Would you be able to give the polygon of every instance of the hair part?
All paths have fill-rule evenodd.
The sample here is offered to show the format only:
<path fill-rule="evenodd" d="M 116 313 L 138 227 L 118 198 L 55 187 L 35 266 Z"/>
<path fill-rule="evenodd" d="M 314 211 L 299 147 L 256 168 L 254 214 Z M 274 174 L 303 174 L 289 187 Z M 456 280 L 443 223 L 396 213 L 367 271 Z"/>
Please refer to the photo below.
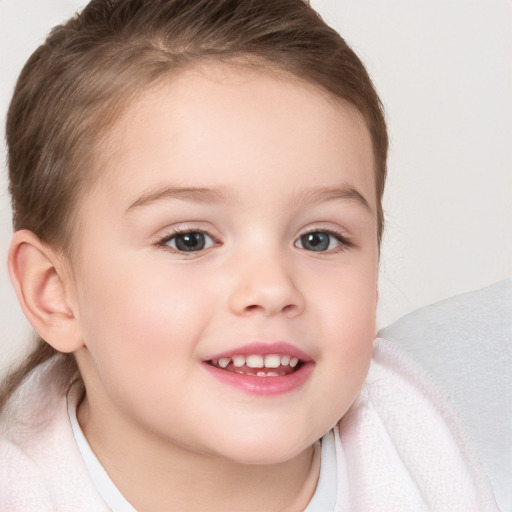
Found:
<path fill-rule="evenodd" d="M 305 0 L 92 0 L 85 8 L 66 23 L 54 28 L 45 41 L 28 60 L 19 77 L 7 116 L 7 135 L 10 189 L 12 200 L 14 230 L 29 229 L 43 241 L 69 256 L 73 254 L 77 212 L 83 196 L 90 188 L 95 177 L 95 150 L 103 144 L 108 144 L 108 131 L 134 98 L 159 80 L 188 67 L 210 61 L 224 61 L 286 72 L 354 105 L 362 115 L 370 132 L 374 155 L 377 225 L 376 240 L 380 245 L 383 229 L 382 197 L 384 189 L 388 140 L 382 105 L 364 65 L 336 31 L 329 27 Z M 4 383 L 8 389 L 18 386 L 23 376 L 56 353 L 40 341 L 31 359 Z"/>

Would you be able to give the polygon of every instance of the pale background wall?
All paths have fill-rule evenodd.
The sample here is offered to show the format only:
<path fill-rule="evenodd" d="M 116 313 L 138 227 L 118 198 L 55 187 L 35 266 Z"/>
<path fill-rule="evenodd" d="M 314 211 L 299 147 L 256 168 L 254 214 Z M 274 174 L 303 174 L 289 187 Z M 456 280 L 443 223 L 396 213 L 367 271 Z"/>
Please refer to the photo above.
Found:
<path fill-rule="evenodd" d="M 412 310 L 446 297 L 481 287 L 512 275 L 512 1 L 505 0 L 311 0 L 325 19 L 336 27 L 366 63 L 386 107 L 391 139 L 388 186 L 385 199 L 387 226 L 381 266 L 379 325 L 383 326 Z M 16 77 L 25 61 L 50 27 L 64 19 L 85 2 L 74 0 L 0 0 L 0 121 L 3 129 L 5 114 Z M 0 369 L 25 349 L 29 331 L 12 292 L 4 263 L 10 236 L 10 212 L 4 171 L 0 180 Z M 0 159 L 5 162 L 5 149 L 2 145 Z"/>

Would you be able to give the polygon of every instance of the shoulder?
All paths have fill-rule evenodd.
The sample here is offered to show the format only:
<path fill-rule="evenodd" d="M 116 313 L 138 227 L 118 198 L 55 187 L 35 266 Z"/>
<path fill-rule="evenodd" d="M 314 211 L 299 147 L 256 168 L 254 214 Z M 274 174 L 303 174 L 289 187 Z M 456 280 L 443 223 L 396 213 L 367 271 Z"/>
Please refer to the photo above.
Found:
<path fill-rule="evenodd" d="M 449 399 L 421 368 L 392 343 L 382 339 L 376 339 L 368 375 L 360 395 L 338 426 L 342 455 L 350 484 L 359 500 L 353 507 L 368 510 L 377 510 L 374 499 L 394 510 L 459 510 L 476 511 L 497 510 L 491 488 L 468 435 Z"/>
<path fill-rule="evenodd" d="M 87 473 L 74 439 L 67 411 L 67 393 L 70 383 L 59 380 L 58 362 L 50 361 L 35 370 L 11 399 L 0 420 L 0 510 L 8 510 L 12 512 L 85 510 L 108 510 L 99 499 Z"/>
<path fill-rule="evenodd" d="M 15 512 L 25 510 L 29 511 L 36 510 L 51 510 L 51 498 L 45 484 L 44 468 L 32 459 L 29 454 L 24 452 L 23 448 L 2 437 L 0 441 L 0 458 L 2 462 L 0 468 L 0 509 Z"/>

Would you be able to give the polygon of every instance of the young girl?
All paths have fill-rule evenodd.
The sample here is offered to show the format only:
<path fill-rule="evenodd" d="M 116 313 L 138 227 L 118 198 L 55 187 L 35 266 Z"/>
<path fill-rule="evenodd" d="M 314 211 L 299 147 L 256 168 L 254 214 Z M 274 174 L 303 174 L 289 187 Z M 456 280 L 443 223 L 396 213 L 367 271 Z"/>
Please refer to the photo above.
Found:
<path fill-rule="evenodd" d="M 379 100 L 363 65 L 343 40 L 302 0 L 94 0 L 76 17 L 56 28 L 28 61 L 18 81 L 7 119 L 10 180 L 15 230 L 9 255 L 9 271 L 23 311 L 41 338 L 36 349 L 19 370 L 8 377 L 2 388 L 0 509 L 4 510 L 151 511 L 257 511 L 496 510 L 492 491 L 467 438 L 448 402 L 413 363 L 385 340 L 374 341 L 378 259 L 383 220 L 381 203 L 386 171 L 387 134 Z"/>

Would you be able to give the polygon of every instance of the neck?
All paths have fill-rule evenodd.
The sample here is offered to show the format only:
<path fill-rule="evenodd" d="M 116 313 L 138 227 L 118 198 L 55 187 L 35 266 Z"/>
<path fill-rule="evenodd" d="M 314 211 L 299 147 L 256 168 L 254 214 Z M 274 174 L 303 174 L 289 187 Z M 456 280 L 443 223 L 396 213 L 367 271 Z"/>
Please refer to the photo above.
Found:
<path fill-rule="evenodd" d="M 86 397 L 78 409 L 77 416 L 84 434 L 96 455 L 115 484 L 126 499 L 138 510 L 146 512 L 158 512 L 166 510 L 195 511 L 269 511 L 294 512 L 305 508 L 315 490 L 320 466 L 320 450 L 310 447 L 292 459 L 281 463 L 268 465 L 242 464 L 222 458 L 191 451 L 184 447 L 169 443 L 155 436 L 142 435 L 137 429 L 120 418 L 118 424 L 102 424 L 101 418 L 94 416 Z"/>

